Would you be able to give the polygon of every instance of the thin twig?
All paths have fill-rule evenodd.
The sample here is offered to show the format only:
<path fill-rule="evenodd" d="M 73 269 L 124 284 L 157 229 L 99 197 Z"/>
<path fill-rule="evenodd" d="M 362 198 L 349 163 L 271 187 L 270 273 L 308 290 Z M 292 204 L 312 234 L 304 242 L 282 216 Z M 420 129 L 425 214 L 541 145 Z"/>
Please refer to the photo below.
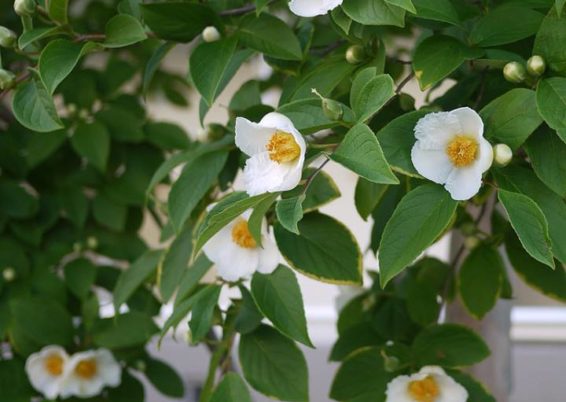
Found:
<path fill-rule="evenodd" d="M 328 155 L 324 154 L 326 158 L 324 162 L 318 167 L 316 169 L 306 180 L 304 186 L 302 193 L 303 194 L 305 194 L 315 178 L 322 170 L 326 164 L 330 161 L 330 157 Z"/>
<path fill-rule="evenodd" d="M 4 98 L 3 97 L 20 83 L 27 80 L 30 76 L 31 75 L 29 71 L 27 71 L 22 73 L 15 78 L 14 83 L 11 87 L 4 90 L 5 91 L 0 92 L 0 100 Z"/>
<path fill-rule="evenodd" d="M 415 75 L 414 71 L 410 71 L 412 72 L 400 82 L 397 87 L 394 94 L 399 95 L 404 87 L 413 79 Z"/>

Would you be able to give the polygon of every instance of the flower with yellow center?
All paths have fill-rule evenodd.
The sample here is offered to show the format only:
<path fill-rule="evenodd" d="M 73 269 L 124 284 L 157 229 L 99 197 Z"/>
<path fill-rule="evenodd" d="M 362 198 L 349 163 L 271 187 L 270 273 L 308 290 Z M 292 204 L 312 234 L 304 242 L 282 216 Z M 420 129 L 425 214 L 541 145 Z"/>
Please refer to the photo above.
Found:
<path fill-rule="evenodd" d="M 115 387 L 119 385 L 121 381 L 122 368 L 108 349 L 99 349 L 97 350 L 91 350 L 74 354 L 69 360 L 64 373 L 60 393 L 63 398 L 74 396 L 85 398 L 99 395 L 106 386 Z"/>
<path fill-rule="evenodd" d="M 54 399 L 58 397 L 60 392 L 60 387 L 64 377 L 63 376 L 68 360 L 68 356 L 65 350 L 59 346 L 46 346 L 40 351 L 29 356 L 26 362 L 25 369 L 30 382 L 34 388 L 42 394 L 48 399 Z"/>
<path fill-rule="evenodd" d="M 249 156 L 244 171 L 244 185 L 249 195 L 256 195 L 268 192 L 275 192 L 291 190 L 297 186 L 301 179 L 305 156 L 306 148 L 305 140 L 286 116 L 275 112 L 265 115 L 258 124 L 241 117 L 237 117 L 235 128 L 236 135 L 235 142 L 239 149 Z"/>
<path fill-rule="evenodd" d="M 295 14 L 299 16 L 306 17 L 312 17 L 326 14 L 331 10 L 341 5 L 344 0 L 291 0 L 289 3 L 290 10 Z"/>
<path fill-rule="evenodd" d="M 262 223 L 261 234 L 261 247 L 256 241 L 250 232 L 248 224 L 248 220 L 252 210 L 248 210 L 214 235 L 204 246 L 203 250 L 209 260 L 215 264 L 219 276 L 226 281 L 233 282 L 250 277 L 256 271 L 266 274 L 273 272 L 279 263 L 279 252 L 269 233 L 265 219 Z"/>
<path fill-rule="evenodd" d="M 464 387 L 459 384 L 446 374 L 442 368 L 435 366 L 427 366 L 422 368 L 419 372 L 409 376 L 405 375 L 399 376 L 394 379 L 388 384 L 386 402 L 466 402 L 468 398 L 468 393 Z"/>
<path fill-rule="evenodd" d="M 467 200 L 477 194 L 481 186 L 483 173 L 491 167 L 493 159 L 493 150 L 488 141 L 483 138 L 483 123 L 479 115 L 472 109 L 464 107 L 448 112 L 430 113 L 419 120 L 415 127 L 415 133 L 416 141 L 412 149 L 411 155 L 412 163 L 420 175 L 436 183 L 443 184 L 454 200 Z"/>

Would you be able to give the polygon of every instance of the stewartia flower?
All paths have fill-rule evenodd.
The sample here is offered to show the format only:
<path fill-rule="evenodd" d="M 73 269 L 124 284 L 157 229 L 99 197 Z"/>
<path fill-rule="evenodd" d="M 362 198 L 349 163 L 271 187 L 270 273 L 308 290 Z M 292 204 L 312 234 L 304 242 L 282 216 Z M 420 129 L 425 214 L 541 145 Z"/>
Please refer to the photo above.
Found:
<path fill-rule="evenodd" d="M 244 171 L 244 183 L 247 193 L 252 196 L 268 192 L 286 191 L 295 188 L 300 182 L 304 163 L 306 148 L 305 140 L 286 116 L 275 112 L 265 115 L 259 123 L 254 123 L 242 117 L 237 117 L 235 128 L 236 135 L 235 142 L 239 149 L 249 156 Z"/>
<path fill-rule="evenodd" d="M 291 0 L 289 3 L 290 10 L 298 16 L 305 17 L 313 17 L 319 15 L 324 15 L 329 11 L 341 5 L 344 0 Z"/>
<path fill-rule="evenodd" d="M 61 384 L 61 397 L 66 398 L 71 396 L 86 397 L 91 397 L 99 394 L 105 386 L 115 387 L 119 385 L 121 381 L 122 368 L 108 349 L 99 349 L 76 353 L 69 359 L 64 371 L 63 380 Z"/>
<path fill-rule="evenodd" d="M 394 379 L 388 384 L 386 402 L 466 402 L 468 398 L 468 391 L 446 374 L 442 368 L 435 366 L 427 366 L 422 368 L 419 372 L 410 376 L 405 375 L 399 376 Z"/>
<path fill-rule="evenodd" d="M 467 200 L 476 195 L 481 186 L 482 174 L 490 168 L 493 160 L 493 150 L 488 141 L 483 138 L 483 123 L 479 115 L 470 108 L 464 107 L 448 112 L 429 113 L 418 121 L 415 128 L 415 136 L 417 140 L 412 149 L 411 156 L 412 162 L 419 174 L 436 183 L 443 184 L 454 200 Z"/>
<path fill-rule="evenodd" d="M 65 350 L 59 346 L 46 346 L 40 351 L 29 356 L 26 362 L 25 367 L 26 372 L 31 385 L 48 399 L 54 399 L 59 395 L 61 383 L 64 378 L 64 373 L 68 360 L 68 356 Z"/>
<path fill-rule="evenodd" d="M 231 282 L 247 278 L 257 271 L 266 274 L 273 272 L 279 263 L 279 251 L 269 235 L 265 219 L 262 223 L 261 234 L 262 245 L 257 244 L 248 227 L 248 220 L 251 214 L 250 209 L 222 229 L 205 244 L 203 250 L 206 255 L 216 266 L 218 275 L 225 280 Z"/>

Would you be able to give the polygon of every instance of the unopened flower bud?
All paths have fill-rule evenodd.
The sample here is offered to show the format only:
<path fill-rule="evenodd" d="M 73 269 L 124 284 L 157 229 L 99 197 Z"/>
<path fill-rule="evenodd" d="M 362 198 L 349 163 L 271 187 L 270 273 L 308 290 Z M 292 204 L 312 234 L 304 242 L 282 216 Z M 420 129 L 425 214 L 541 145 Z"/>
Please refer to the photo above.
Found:
<path fill-rule="evenodd" d="M 35 0 L 15 0 L 14 3 L 14 9 L 16 13 L 20 16 L 31 16 L 34 14 L 36 5 Z"/>
<path fill-rule="evenodd" d="M 397 370 L 398 370 L 400 362 L 398 358 L 394 356 L 388 356 L 384 349 L 383 351 L 382 349 L 381 353 L 384 363 L 384 367 L 387 372 L 393 372 Z"/>
<path fill-rule="evenodd" d="M 538 55 L 534 55 L 528 59 L 527 64 L 527 70 L 529 74 L 535 77 L 539 77 L 539 76 L 543 75 L 546 69 L 546 65 L 545 60 L 540 56 Z"/>
<path fill-rule="evenodd" d="M 90 249 L 96 249 L 98 246 L 98 240 L 97 238 L 93 236 L 89 236 L 86 241 L 87 247 Z"/>
<path fill-rule="evenodd" d="M 329 119 L 333 121 L 340 120 L 343 116 L 344 111 L 342 105 L 338 102 L 334 100 L 327 98 L 323 97 L 316 89 L 312 89 L 312 93 L 317 95 L 321 100 L 321 104 L 324 115 Z"/>
<path fill-rule="evenodd" d="M 10 87 L 14 84 L 15 79 L 15 75 L 11 72 L 0 68 L 0 90 L 2 90 L 6 89 Z"/>
<path fill-rule="evenodd" d="M 365 52 L 362 46 L 358 45 L 352 45 L 347 49 L 345 57 L 347 62 L 351 64 L 358 64 L 364 61 L 365 59 Z"/>
<path fill-rule="evenodd" d="M 471 250 L 475 249 L 480 243 L 480 240 L 475 236 L 468 236 L 470 237 L 466 237 L 464 241 L 464 245 L 466 249 Z"/>
<path fill-rule="evenodd" d="M 221 37 L 221 36 L 217 28 L 213 26 L 208 26 L 203 30 L 202 34 L 203 40 L 206 42 L 211 42 L 218 41 Z"/>
<path fill-rule="evenodd" d="M 14 46 L 16 42 L 17 36 L 14 32 L 7 28 L 3 26 L 0 26 L 0 47 L 9 48 L 15 47 Z"/>
<path fill-rule="evenodd" d="M 513 153 L 511 149 L 508 145 L 502 143 L 494 146 L 493 147 L 494 161 L 497 166 L 503 167 L 509 164 L 513 157 Z"/>
<path fill-rule="evenodd" d="M 526 79 L 527 75 L 525 67 L 521 63 L 517 62 L 510 62 L 505 65 L 503 71 L 504 78 L 508 81 L 514 83 L 521 83 Z"/>
<path fill-rule="evenodd" d="M 144 360 L 139 359 L 134 362 L 134 368 L 139 371 L 144 372 L 146 371 L 147 367 L 147 366 Z"/>
<path fill-rule="evenodd" d="M 10 267 L 7 267 L 3 270 L 2 275 L 5 282 L 12 282 L 16 277 L 16 273 L 14 268 Z"/>

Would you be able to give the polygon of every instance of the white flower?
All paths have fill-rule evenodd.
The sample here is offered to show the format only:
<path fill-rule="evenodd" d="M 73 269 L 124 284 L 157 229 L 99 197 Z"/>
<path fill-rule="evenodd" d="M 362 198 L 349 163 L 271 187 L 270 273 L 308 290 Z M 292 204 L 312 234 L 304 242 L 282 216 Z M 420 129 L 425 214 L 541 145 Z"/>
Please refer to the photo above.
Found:
<path fill-rule="evenodd" d="M 409 376 L 405 375 L 399 376 L 394 379 L 388 384 L 386 402 L 466 402 L 468 398 L 468 393 L 464 387 L 459 384 L 446 374 L 442 368 L 435 366 L 427 366 L 422 368 L 419 372 Z"/>
<path fill-rule="evenodd" d="M 329 11 L 341 5 L 344 0 L 291 0 L 289 3 L 290 10 L 298 16 L 305 17 L 313 17 L 319 15 L 324 15 Z"/>
<path fill-rule="evenodd" d="M 218 275 L 225 280 L 232 282 L 247 278 L 257 271 L 266 274 L 273 272 L 279 263 L 279 253 L 275 244 L 269 235 L 266 222 L 262 222 L 262 247 L 258 245 L 250 233 L 248 226 L 248 220 L 251 214 L 250 209 L 222 229 L 205 244 L 203 250 L 206 255 L 216 266 Z"/>
<path fill-rule="evenodd" d="M 492 148 L 488 141 L 483 138 L 483 123 L 479 115 L 470 108 L 464 107 L 448 112 L 431 113 L 425 116 L 418 121 L 415 128 L 415 136 L 417 140 L 412 149 L 411 156 L 413 164 L 418 172 L 426 178 L 436 183 L 443 184 L 454 200 L 467 200 L 476 195 L 481 186 L 482 174 L 490 168 L 493 160 L 493 153 Z"/>
<path fill-rule="evenodd" d="M 248 194 L 252 196 L 268 192 L 288 191 L 294 188 L 300 183 L 304 163 L 306 148 L 305 140 L 286 116 L 274 112 L 265 115 L 259 123 L 254 123 L 242 117 L 237 117 L 235 128 L 236 135 L 235 142 L 239 149 L 251 157 L 247 160 L 244 172 L 244 183 Z"/>
<path fill-rule="evenodd" d="M 46 346 L 40 351 L 29 356 L 25 365 L 25 369 L 31 385 L 48 399 L 54 399 L 59 395 L 61 383 L 64 377 L 64 373 L 68 360 L 68 356 L 65 350 L 59 346 Z"/>
<path fill-rule="evenodd" d="M 64 378 L 61 384 L 61 397 L 66 398 L 71 396 L 84 397 L 91 397 L 99 394 L 105 386 L 117 387 L 121 381 L 122 367 L 115 359 L 110 351 L 106 349 L 99 349 L 76 353 L 69 360 L 64 373 Z"/>

